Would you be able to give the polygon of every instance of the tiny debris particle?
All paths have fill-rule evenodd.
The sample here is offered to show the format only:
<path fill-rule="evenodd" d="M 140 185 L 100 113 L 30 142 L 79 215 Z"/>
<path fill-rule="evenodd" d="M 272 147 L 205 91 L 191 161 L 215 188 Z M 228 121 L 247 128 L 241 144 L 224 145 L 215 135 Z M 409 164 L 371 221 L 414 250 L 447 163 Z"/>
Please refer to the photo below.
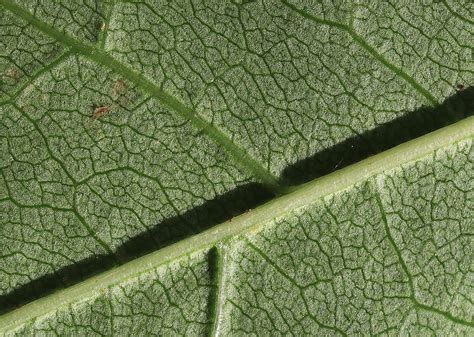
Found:
<path fill-rule="evenodd" d="M 105 22 L 103 22 L 100 27 L 100 30 L 103 31 L 105 30 L 106 26 Z"/>
<path fill-rule="evenodd" d="M 457 90 L 459 91 L 463 91 L 465 88 L 466 87 L 462 84 L 457 84 Z"/>
<path fill-rule="evenodd" d="M 96 119 L 101 117 L 110 111 L 109 107 L 107 106 L 97 106 L 94 110 L 93 114 L 93 118 L 95 118 Z"/>
<path fill-rule="evenodd" d="M 343 159 L 339 160 L 339 161 L 334 167 L 334 169 L 337 169 L 343 161 Z"/>

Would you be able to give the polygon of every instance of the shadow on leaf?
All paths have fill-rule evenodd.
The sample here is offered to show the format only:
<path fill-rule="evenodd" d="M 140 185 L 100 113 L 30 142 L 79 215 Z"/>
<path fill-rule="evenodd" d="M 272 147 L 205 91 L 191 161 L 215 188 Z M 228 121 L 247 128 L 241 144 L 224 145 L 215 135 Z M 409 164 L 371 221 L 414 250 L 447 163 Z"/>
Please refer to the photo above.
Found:
<path fill-rule="evenodd" d="M 127 241 L 117 249 L 115 254 L 99 256 L 81 261 L 44 276 L 18 288 L 14 291 L 0 297 L 0 313 L 6 312 L 59 289 L 70 286 L 96 274 L 200 232 L 270 200 L 274 196 L 260 184 L 253 183 L 245 185 L 207 202 L 181 215 L 164 221 L 148 231 Z M 347 140 L 297 163 L 284 170 L 281 180 L 287 185 L 297 185 L 327 174 L 409 140 L 450 124 L 473 114 L 474 110 L 474 86 L 458 92 L 436 107 L 423 107 L 370 131 Z M 216 259 L 212 254 L 212 260 Z"/>
<path fill-rule="evenodd" d="M 298 185 L 327 174 L 391 148 L 409 140 L 413 139 L 472 115 L 474 111 L 474 87 L 469 87 L 455 94 L 436 107 L 422 107 L 403 116 L 381 125 L 375 129 L 348 139 L 298 162 L 288 167 L 283 171 L 282 180 L 286 185 Z"/>
<path fill-rule="evenodd" d="M 192 209 L 182 215 L 167 219 L 148 231 L 128 240 L 116 250 L 114 255 L 103 255 L 81 261 L 73 265 L 59 269 L 53 274 L 46 275 L 18 288 L 14 291 L 0 297 L 0 313 L 14 309 L 37 298 L 42 297 L 59 289 L 70 286 L 96 274 L 146 254 L 195 234 L 229 219 L 271 199 L 274 195 L 269 192 L 260 184 L 253 183 L 242 186 Z"/>

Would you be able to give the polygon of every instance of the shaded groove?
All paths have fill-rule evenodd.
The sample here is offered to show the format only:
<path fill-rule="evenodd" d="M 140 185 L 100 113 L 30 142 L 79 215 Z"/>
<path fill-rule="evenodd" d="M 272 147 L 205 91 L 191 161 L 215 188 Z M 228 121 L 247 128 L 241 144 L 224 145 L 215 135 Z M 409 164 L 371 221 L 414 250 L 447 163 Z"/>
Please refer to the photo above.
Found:
<path fill-rule="evenodd" d="M 286 193 L 287 189 L 280 185 L 278 178 L 273 175 L 268 171 L 264 169 L 262 165 L 245 152 L 242 148 L 238 147 L 230 138 L 218 129 L 198 115 L 190 108 L 186 106 L 175 98 L 165 92 L 142 75 L 137 73 L 120 62 L 113 58 L 103 51 L 93 46 L 79 41 L 58 31 L 49 25 L 39 20 L 32 14 L 15 4 L 10 0 L 1 0 L 0 3 L 8 10 L 14 14 L 25 20 L 44 33 L 52 37 L 64 45 L 70 47 L 71 51 L 78 53 L 120 74 L 140 88 L 144 89 L 166 106 L 177 113 L 185 119 L 189 121 L 199 130 L 225 149 L 227 153 L 234 157 L 237 164 L 241 165 L 258 179 L 269 189 L 277 195 Z"/>
<path fill-rule="evenodd" d="M 225 279 L 224 274 L 224 270 L 226 262 L 225 252 L 223 247 L 215 246 L 209 252 L 209 267 L 212 281 L 214 288 L 210 298 L 210 311 L 209 309 L 210 325 L 209 336 L 219 336 L 220 324 L 220 318 L 223 307 L 224 285 Z"/>
<path fill-rule="evenodd" d="M 298 8 L 286 0 L 280 0 L 283 4 L 300 15 L 314 22 L 325 25 L 337 28 L 344 31 L 349 34 L 356 43 L 370 54 L 387 68 L 403 79 L 417 91 L 427 99 L 433 105 L 437 103 L 437 99 L 426 89 L 418 83 L 410 76 L 401 69 L 391 63 L 380 54 L 372 47 L 360 36 L 354 32 L 351 28 L 343 24 L 333 21 L 320 18 L 310 14 Z"/>

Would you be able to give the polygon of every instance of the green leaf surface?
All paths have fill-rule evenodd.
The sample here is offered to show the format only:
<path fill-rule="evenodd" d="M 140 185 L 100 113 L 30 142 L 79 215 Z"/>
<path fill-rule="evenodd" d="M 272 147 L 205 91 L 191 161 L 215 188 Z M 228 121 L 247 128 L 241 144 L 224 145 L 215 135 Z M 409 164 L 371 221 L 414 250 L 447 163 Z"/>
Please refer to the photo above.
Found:
<path fill-rule="evenodd" d="M 127 334 L 239 335 L 256 334 L 262 335 L 291 334 L 300 335 L 411 334 L 470 335 L 474 332 L 473 311 L 472 257 L 474 156 L 474 116 L 463 121 L 316 180 L 284 196 L 212 229 L 29 304 L 0 318 L 0 330 L 7 335 L 22 335 L 36 333 L 53 334 L 102 335 Z"/>
<path fill-rule="evenodd" d="M 474 114 L 473 9 L 469 2 L 435 1 L 406 3 L 398 1 L 324 2 L 275 0 L 267 1 L 41 0 L 0 0 L 0 313 L 87 278 L 86 282 L 45 298 L 46 307 L 28 306 L 0 321 L 20 334 L 37 331 L 65 333 L 127 333 L 194 334 L 217 333 L 370 334 L 398 332 L 459 332 L 468 334 L 473 321 L 470 234 L 472 230 L 472 118 L 430 136 L 367 161 L 359 160 Z M 260 210 L 225 225 L 217 225 L 268 201 Z M 124 265 L 93 279 L 91 275 L 119 265 Z M 157 256 L 131 261 L 154 250 Z M 341 171 L 315 181 L 311 180 L 347 166 Z M 92 285 L 99 279 L 102 289 Z"/>

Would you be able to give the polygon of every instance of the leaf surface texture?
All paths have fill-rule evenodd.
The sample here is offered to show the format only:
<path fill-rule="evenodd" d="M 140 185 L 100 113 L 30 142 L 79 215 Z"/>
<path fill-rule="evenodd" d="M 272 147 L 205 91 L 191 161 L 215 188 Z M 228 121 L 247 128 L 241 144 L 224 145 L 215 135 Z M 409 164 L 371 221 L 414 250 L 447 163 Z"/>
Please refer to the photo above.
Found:
<path fill-rule="evenodd" d="M 331 154 L 320 158 L 332 171 L 349 162 L 337 147 L 347 143 L 352 152 L 362 151 L 351 142 L 422 109 L 447 110 L 445 100 L 458 90 L 471 106 L 449 106 L 452 120 L 472 114 L 473 65 L 472 60 L 473 12 L 470 3 L 447 1 L 406 4 L 395 1 L 378 2 L 212 1 L 24 1 L 0 0 L 0 135 L 1 139 L 0 214 L 0 309 L 9 309 L 18 292 L 33 300 L 50 281 L 67 285 L 80 274 L 129 261 L 142 245 L 153 251 L 238 215 L 247 209 L 281 195 L 297 198 L 292 194 L 305 188 L 292 186 L 329 171 L 315 168 L 311 159 L 322 153 Z M 289 205 L 279 216 L 258 218 L 258 230 L 233 234 L 202 247 L 195 245 L 184 255 L 139 271 L 125 280 L 109 283 L 102 290 L 88 288 L 84 299 L 70 298 L 65 305 L 11 329 L 21 334 L 34 331 L 109 334 L 122 330 L 128 333 L 199 334 L 213 333 L 356 334 L 450 332 L 472 334 L 472 222 L 472 142 L 468 136 L 438 145 L 431 135 L 434 147 L 420 158 L 399 159 L 394 166 L 345 184 L 335 181 L 338 188 L 296 207 Z M 386 136 L 397 138 L 398 129 Z M 375 153 L 382 148 L 372 141 Z"/>

